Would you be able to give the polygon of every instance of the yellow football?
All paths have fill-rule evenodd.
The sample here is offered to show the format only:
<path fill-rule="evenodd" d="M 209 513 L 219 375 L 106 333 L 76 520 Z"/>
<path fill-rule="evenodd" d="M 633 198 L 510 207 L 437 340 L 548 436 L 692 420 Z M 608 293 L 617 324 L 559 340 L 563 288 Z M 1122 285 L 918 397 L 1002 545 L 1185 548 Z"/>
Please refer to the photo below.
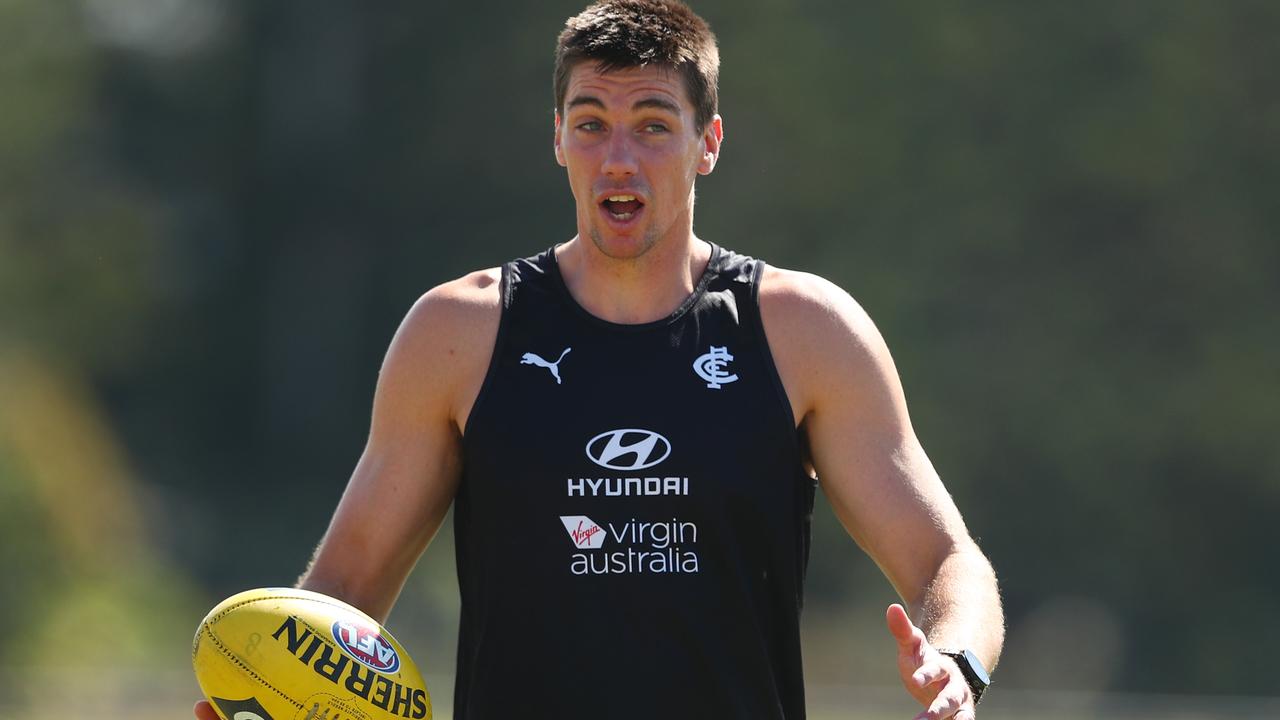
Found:
<path fill-rule="evenodd" d="M 200 624 L 193 642 L 193 665 L 201 690 L 225 720 L 355 720 L 432 719 L 428 689 L 413 661 L 395 639 L 372 618 L 351 605 L 322 594 L 298 589 L 264 588 L 242 592 L 219 603 Z"/>

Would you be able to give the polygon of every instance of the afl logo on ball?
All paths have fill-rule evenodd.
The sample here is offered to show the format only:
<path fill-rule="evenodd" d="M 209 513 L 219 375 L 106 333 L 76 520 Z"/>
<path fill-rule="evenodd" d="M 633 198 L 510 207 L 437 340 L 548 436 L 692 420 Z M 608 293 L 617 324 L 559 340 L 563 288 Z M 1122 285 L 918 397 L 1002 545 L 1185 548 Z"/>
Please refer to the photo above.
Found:
<path fill-rule="evenodd" d="M 332 625 L 332 635 L 339 646 L 360 663 L 381 673 L 392 674 L 400 669 L 400 660 L 393 646 L 383 638 L 374 630 L 351 623 L 338 621 Z"/>

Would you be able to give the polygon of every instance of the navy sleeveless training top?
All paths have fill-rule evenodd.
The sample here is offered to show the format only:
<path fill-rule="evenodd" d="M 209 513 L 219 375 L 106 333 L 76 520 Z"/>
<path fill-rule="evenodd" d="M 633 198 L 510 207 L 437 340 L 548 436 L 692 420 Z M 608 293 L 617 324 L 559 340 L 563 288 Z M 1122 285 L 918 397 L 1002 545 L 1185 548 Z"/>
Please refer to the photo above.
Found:
<path fill-rule="evenodd" d="M 461 610 L 454 717 L 460 720 L 513 720 L 517 718 L 700 719 L 799 719 L 805 717 L 799 628 L 815 483 L 803 470 L 800 443 L 789 404 L 764 337 L 757 297 L 763 262 L 713 246 L 710 260 L 694 292 L 665 320 L 633 325 L 611 323 L 589 314 L 571 298 L 552 251 L 509 263 L 501 271 L 502 314 L 491 364 L 464 431 L 462 479 L 455 500 L 455 531 Z"/>

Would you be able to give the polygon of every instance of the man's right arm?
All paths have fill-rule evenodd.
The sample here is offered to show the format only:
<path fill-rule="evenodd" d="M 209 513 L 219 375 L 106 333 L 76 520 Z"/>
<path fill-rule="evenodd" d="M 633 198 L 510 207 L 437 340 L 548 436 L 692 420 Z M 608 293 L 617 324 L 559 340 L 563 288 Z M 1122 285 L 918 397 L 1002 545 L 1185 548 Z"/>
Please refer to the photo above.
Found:
<path fill-rule="evenodd" d="M 465 422 L 487 370 L 496 335 L 500 310 L 497 269 L 478 272 L 432 289 L 414 305 L 397 331 L 384 361 L 375 392 L 370 433 L 367 444 L 309 568 L 299 580 L 300 587 L 338 597 L 384 622 L 413 566 L 438 529 L 454 497 L 461 471 L 461 437 Z"/>
<path fill-rule="evenodd" d="M 489 365 L 500 317 L 499 270 L 490 268 L 437 287 L 422 296 L 406 316 L 391 343 L 377 381 L 369 439 L 328 528 L 298 586 L 345 600 L 384 623 L 412 567 L 440 526 L 454 496 L 461 473 L 461 434 Z M 211 705 L 201 700 L 194 709 L 198 720 L 219 720 Z"/>

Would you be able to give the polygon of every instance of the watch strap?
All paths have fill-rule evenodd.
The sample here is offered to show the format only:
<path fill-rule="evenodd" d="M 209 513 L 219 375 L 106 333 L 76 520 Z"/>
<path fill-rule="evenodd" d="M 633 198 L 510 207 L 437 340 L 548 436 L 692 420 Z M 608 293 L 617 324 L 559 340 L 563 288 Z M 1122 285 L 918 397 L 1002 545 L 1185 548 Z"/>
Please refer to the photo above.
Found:
<path fill-rule="evenodd" d="M 973 651 L 937 648 L 938 652 L 953 659 L 961 671 L 973 695 L 975 705 L 980 702 L 990 683 L 989 675 L 976 656 Z"/>

